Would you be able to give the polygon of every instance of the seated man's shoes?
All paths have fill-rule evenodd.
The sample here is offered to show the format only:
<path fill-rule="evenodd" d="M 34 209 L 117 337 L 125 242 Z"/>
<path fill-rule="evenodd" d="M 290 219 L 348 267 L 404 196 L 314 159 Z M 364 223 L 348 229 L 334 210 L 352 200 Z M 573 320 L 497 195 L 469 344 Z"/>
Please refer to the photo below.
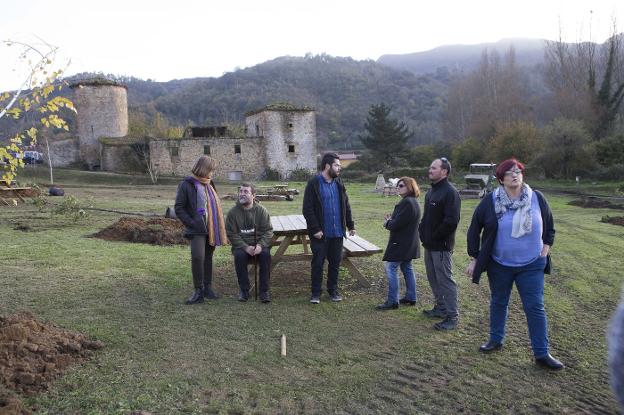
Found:
<path fill-rule="evenodd" d="M 239 290 L 238 301 L 243 302 L 247 302 L 249 298 L 249 291 Z"/>
<path fill-rule="evenodd" d="M 261 302 L 264 303 L 270 303 L 271 301 L 271 297 L 269 292 L 261 292 L 259 296 Z"/>
<path fill-rule="evenodd" d="M 480 352 L 484 353 L 488 353 L 501 350 L 503 348 L 503 344 L 502 343 L 489 340 L 488 342 L 481 345 L 479 349 Z"/>
<path fill-rule="evenodd" d="M 549 354 L 545 356 L 540 358 L 536 358 L 535 361 L 538 366 L 551 370 L 560 370 L 564 368 L 564 364 Z"/>
<path fill-rule="evenodd" d="M 441 322 L 439 322 L 433 325 L 436 330 L 447 331 L 455 330 L 457 328 L 458 322 L 458 318 L 456 317 L 447 317 Z"/>
<path fill-rule="evenodd" d="M 376 309 L 379 310 L 386 310 L 397 309 L 399 308 L 399 304 L 397 303 L 390 303 L 386 301 L 386 302 L 380 304 L 376 306 Z"/>
<path fill-rule="evenodd" d="M 190 298 L 186 300 L 185 304 L 189 305 L 201 303 L 204 301 L 204 297 L 203 290 L 201 289 L 196 289 Z"/>
<path fill-rule="evenodd" d="M 431 318 L 445 318 L 446 316 L 445 312 L 434 306 L 431 310 L 423 310 L 423 314 L 428 317 Z"/>
<path fill-rule="evenodd" d="M 216 293 L 216 291 L 215 293 L 211 287 L 208 287 L 204 289 L 204 297 L 208 299 L 217 299 L 221 297 Z"/>
<path fill-rule="evenodd" d="M 401 298 L 399 301 L 400 304 L 407 305 L 415 306 L 416 304 L 416 300 L 410 300 L 405 298 Z"/>

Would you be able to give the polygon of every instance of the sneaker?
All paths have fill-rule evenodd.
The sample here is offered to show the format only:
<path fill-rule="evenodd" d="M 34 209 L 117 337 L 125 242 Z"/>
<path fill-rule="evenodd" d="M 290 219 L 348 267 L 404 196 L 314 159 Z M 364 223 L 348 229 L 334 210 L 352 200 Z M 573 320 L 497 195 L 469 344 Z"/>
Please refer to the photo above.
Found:
<path fill-rule="evenodd" d="M 436 330 L 449 331 L 456 329 L 458 324 L 458 319 L 457 317 L 451 318 L 453 317 L 447 317 L 441 322 L 439 322 L 433 325 Z"/>
<path fill-rule="evenodd" d="M 332 302 L 339 302 L 343 300 L 343 297 L 338 293 L 332 293 L 334 294 L 330 294 L 330 298 Z"/>
<path fill-rule="evenodd" d="M 399 303 L 405 305 L 409 305 L 413 306 L 416 305 L 416 300 L 410 300 L 405 298 L 401 298 L 399 301 Z"/>
<path fill-rule="evenodd" d="M 428 317 L 431 318 L 445 318 L 446 316 L 445 312 L 434 306 L 431 310 L 423 310 L 423 314 Z"/>
<path fill-rule="evenodd" d="M 310 300 L 310 303 L 313 304 L 319 304 L 320 302 L 320 296 L 315 296 L 313 295 Z"/>
<path fill-rule="evenodd" d="M 261 292 L 259 296 L 261 302 L 264 303 L 270 303 L 271 301 L 271 297 L 269 292 Z"/>
<path fill-rule="evenodd" d="M 249 298 L 249 293 L 242 290 L 240 290 L 239 293 L 238 297 L 238 301 L 243 302 L 247 302 Z"/>

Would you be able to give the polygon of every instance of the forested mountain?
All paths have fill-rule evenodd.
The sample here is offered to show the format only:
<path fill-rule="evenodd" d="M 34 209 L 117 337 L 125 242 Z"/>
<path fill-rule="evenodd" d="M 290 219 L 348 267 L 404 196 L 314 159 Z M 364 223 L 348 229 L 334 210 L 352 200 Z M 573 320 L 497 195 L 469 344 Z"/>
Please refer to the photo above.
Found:
<path fill-rule="evenodd" d="M 236 124 L 243 122 L 245 112 L 276 102 L 288 102 L 298 106 L 311 106 L 317 110 L 317 132 L 321 146 L 336 148 L 351 148 L 359 146 L 358 136 L 363 129 L 366 116 L 371 105 L 384 102 L 394 108 L 394 116 L 406 122 L 414 132 L 414 144 L 432 142 L 442 138 L 441 121 L 445 107 L 446 85 L 433 77 L 419 76 L 370 61 L 357 61 L 350 58 L 341 58 L 324 55 L 308 55 L 304 57 L 282 57 L 248 68 L 225 74 L 219 78 L 200 78 L 162 83 L 130 79 L 124 81 L 128 85 L 129 103 L 131 110 L 152 114 L 156 111 L 164 115 L 169 122 L 176 125 L 190 125 Z M 175 83 L 176 87 L 172 89 L 170 83 Z"/>
<path fill-rule="evenodd" d="M 472 45 L 445 45 L 427 51 L 407 54 L 392 54 L 382 55 L 376 62 L 399 69 L 406 70 L 419 74 L 442 73 L 456 71 L 469 71 L 478 67 L 482 54 L 486 51 L 490 53 L 495 52 L 502 56 L 509 52 L 510 46 L 514 48 L 517 66 L 532 67 L 543 62 L 546 42 L 540 39 L 528 39 L 518 38 L 516 39 L 503 39 L 497 42 Z"/>

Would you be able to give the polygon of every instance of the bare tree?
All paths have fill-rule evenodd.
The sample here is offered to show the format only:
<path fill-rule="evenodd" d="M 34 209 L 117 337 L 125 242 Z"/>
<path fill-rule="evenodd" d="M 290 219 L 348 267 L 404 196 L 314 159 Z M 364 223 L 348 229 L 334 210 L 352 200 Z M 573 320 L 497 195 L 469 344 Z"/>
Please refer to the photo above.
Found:
<path fill-rule="evenodd" d="M 565 117 L 580 120 L 587 126 L 594 138 L 600 139 L 611 133 L 621 111 L 624 98 L 624 53 L 622 45 L 622 34 L 618 34 L 616 22 L 614 20 L 611 35 L 604 44 L 599 45 L 591 41 L 572 44 L 565 43 L 561 34 L 557 41 L 547 41 L 545 52 L 545 80 L 553 93 L 553 97 L 560 114 Z"/>

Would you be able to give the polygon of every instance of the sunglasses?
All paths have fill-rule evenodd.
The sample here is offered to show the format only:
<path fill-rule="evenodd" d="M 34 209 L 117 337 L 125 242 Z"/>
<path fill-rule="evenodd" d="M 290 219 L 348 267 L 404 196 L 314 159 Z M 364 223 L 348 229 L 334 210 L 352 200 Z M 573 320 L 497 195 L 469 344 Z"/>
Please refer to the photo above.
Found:
<path fill-rule="evenodd" d="M 397 185 L 397 188 L 403 188 L 407 186 L 403 183 L 401 183 Z"/>

